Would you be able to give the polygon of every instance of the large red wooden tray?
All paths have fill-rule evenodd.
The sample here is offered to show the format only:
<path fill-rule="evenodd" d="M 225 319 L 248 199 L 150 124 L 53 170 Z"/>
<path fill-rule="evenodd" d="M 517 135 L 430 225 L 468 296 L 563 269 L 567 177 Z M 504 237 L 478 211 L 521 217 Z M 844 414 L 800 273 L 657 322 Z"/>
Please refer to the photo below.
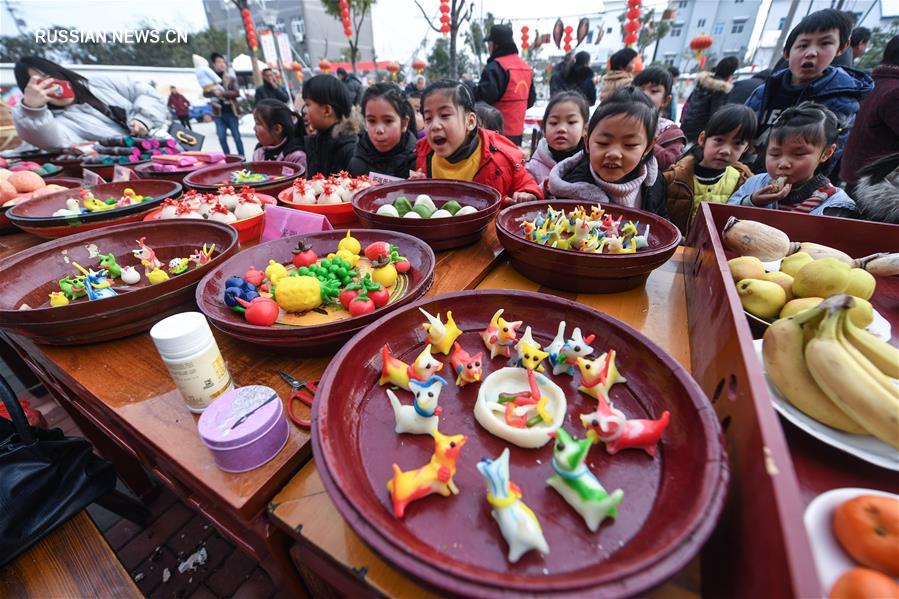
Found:
<path fill-rule="evenodd" d="M 352 236 L 359 240 L 363 248 L 376 241 L 386 241 L 398 247 L 399 254 L 406 257 L 411 264 L 410 279 L 406 293 L 385 306 L 369 314 L 326 323 L 307 326 L 279 326 L 269 327 L 251 325 L 240 315 L 227 308 L 223 302 L 224 282 L 232 275 L 242 276 L 252 266 L 263 270 L 271 259 L 287 264 L 292 256 L 291 251 L 301 239 L 307 241 L 319 257 L 335 252 L 339 241 L 347 235 L 347 229 L 318 232 L 274 240 L 247 249 L 208 272 L 197 288 L 196 297 L 198 305 L 217 329 L 240 340 L 278 350 L 288 350 L 294 355 L 326 355 L 334 352 L 357 332 L 387 313 L 416 300 L 426 293 L 432 286 L 436 261 L 432 250 L 420 240 L 405 234 L 380 230 L 353 229 Z"/>
<path fill-rule="evenodd" d="M 703 550 L 703 595 L 739 597 L 821 597 L 830 591 L 820 587 L 802 517 L 806 506 L 818 494 L 837 487 L 865 487 L 899 493 L 899 481 L 893 472 L 871 465 L 820 442 L 777 417 L 752 341 L 752 335 L 731 277 L 720 233 L 729 217 L 762 221 L 783 230 L 792 240 L 822 243 L 858 257 L 881 251 L 899 251 L 899 226 L 720 204 L 703 204 L 688 238 L 684 264 L 693 375 L 710 398 L 725 432 L 733 482 L 721 525 Z M 895 281 L 881 278 L 872 304 L 896 327 L 899 304 Z"/>
<path fill-rule="evenodd" d="M 154 166 L 152 160 L 138 165 L 133 169 L 141 179 L 159 179 L 172 181 L 182 183 L 185 176 L 193 172 L 200 170 L 200 168 L 184 168 L 166 171 L 158 171 L 151 168 Z M 232 155 L 228 154 L 223 157 L 226 164 L 242 162 L 244 158 L 238 155 Z"/>
<path fill-rule="evenodd" d="M 501 196 L 496 189 L 477 183 L 436 179 L 402 181 L 372 186 L 356 194 L 352 200 L 353 209 L 359 219 L 365 226 L 403 232 L 425 240 L 435 251 L 465 246 L 478 241 L 484 230 L 499 208 Z M 440 219 L 411 219 L 379 215 L 375 212 L 382 205 L 391 203 L 400 196 L 406 196 L 412 203 L 419 194 L 428 194 L 439 209 L 446 201 L 455 200 L 464 206 L 471 206 L 477 209 L 476 214 Z"/>
<path fill-rule="evenodd" d="M 212 222 L 192 220 L 128 224 L 73 235 L 28 249 L 0 261 L 0 327 L 42 343 L 57 345 L 72 345 L 110 340 L 145 331 L 164 317 L 190 307 L 193 302 L 193 290 L 204 274 L 237 251 L 237 231 L 230 226 Z M 141 281 L 126 292 L 121 282 L 114 285 L 121 293 L 115 297 L 92 301 L 82 299 L 65 306 L 49 308 L 47 301 L 49 291 L 58 291 L 57 280 L 77 272 L 72 261 L 86 268 L 97 265 L 99 259 L 90 256 L 92 246 L 101 253 L 113 253 L 120 266 L 133 265 L 142 275 Z M 205 244 L 216 244 L 212 262 L 200 268 L 193 268 L 162 283 L 151 286 L 143 275 L 144 270 L 131 251 L 137 248 L 135 240 L 146 236 L 146 242 L 163 262 L 179 257 L 185 257 Z M 33 306 L 31 310 L 18 310 L 23 303 Z"/>
<path fill-rule="evenodd" d="M 648 339 L 630 327 L 584 305 L 538 293 L 500 290 L 462 292 L 430 297 L 389 314 L 361 332 L 334 357 L 321 380 L 314 405 L 313 448 L 323 485 L 348 523 L 375 552 L 402 571 L 446 593 L 477 597 L 504 595 L 628 596 L 644 592 L 678 572 L 698 551 L 713 529 L 725 499 L 728 473 L 718 425 L 708 400 L 684 369 Z M 447 498 L 434 495 L 411 504 L 403 521 L 394 518 L 385 486 L 395 462 L 405 470 L 427 463 L 435 443 L 427 436 L 394 434 L 394 414 L 378 381 L 381 366 L 380 349 L 387 342 L 398 358 L 410 363 L 424 347 L 419 307 L 444 316 L 449 309 L 464 335 L 458 340 L 469 353 L 485 350 L 480 334 L 497 308 L 505 308 L 504 317 L 531 325 L 534 338 L 545 347 L 555 335 L 559 319 L 596 335 L 596 352 L 617 349 L 619 368 L 629 381 L 612 389 L 615 405 L 633 417 L 658 417 L 664 409 L 672 414 L 655 459 L 638 450 L 627 450 L 612 456 L 594 445 L 586 461 L 607 489 L 623 488 L 625 495 L 617 520 L 591 534 L 577 514 L 544 482 L 551 474 L 552 442 L 539 449 L 521 449 L 487 433 L 472 418 L 478 385 L 455 386 L 447 357 L 435 356 L 446 365 L 440 373 L 449 381 L 440 394 L 440 431 L 446 434 L 465 433 L 469 438 L 458 461 L 455 479 L 461 494 Z M 541 522 L 551 554 L 528 553 L 516 564 L 506 563 L 507 546 L 490 514 L 484 480 L 475 465 L 484 456 L 495 457 L 508 445 L 511 452 L 511 480 L 522 488 L 524 499 Z M 547 375 L 564 390 L 569 404 L 564 428 L 581 439 L 585 434 L 576 415 L 596 409 L 596 401 L 576 391 L 581 377 Z M 507 365 L 507 358 L 490 359 L 484 355 L 485 375 Z M 409 404 L 409 394 L 400 390 L 401 399 Z"/>
<path fill-rule="evenodd" d="M 293 181 L 304 174 L 304 168 L 295 163 L 282 161 L 247 161 L 215 166 L 211 166 L 189 173 L 184 177 L 183 182 L 186 187 L 206 193 L 215 192 L 223 185 L 248 186 L 256 191 L 277 197 L 279 192 L 292 185 Z M 247 170 L 277 178 L 266 182 L 243 184 L 232 184 L 230 180 L 231 174 L 241 170 Z"/>
<path fill-rule="evenodd" d="M 588 206 L 597 204 L 576 200 L 557 199 L 516 204 L 502 210 L 496 218 L 497 236 L 508 254 L 513 267 L 529 279 L 552 288 L 576 292 L 599 293 L 615 293 L 643 286 L 651 271 L 668 261 L 681 241 L 680 231 L 667 220 L 649 212 L 607 204 L 600 205 L 615 218 L 622 216 L 624 221 L 629 220 L 645 225 L 650 225 L 649 247 L 632 254 L 593 254 L 547 247 L 524 238 L 519 227 L 524 221 L 532 220 L 549 206 L 566 212 L 578 206 Z"/>
<path fill-rule="evenodd" d="M 84 183 L 79 179 L 67 177 L 49 177 L 44 180 L 47 185 L 55 184 L 69 189 L 79 187 Z M 18 229 L 12 225 L 6 215 L 6 213 L 11 207 L 4 207 L 0 206 L 0 233 L 4 233 L 12 231 L 17 231 Z"/>
<path fill-rule="evenodd" d="M 145 214 L 157 207 L 166 199 L 180 195 L 182 189 L 180 184 L 168 181 L 135 180 L 125 182 L 107 183 L 94 186 L 82 186 L 93 191 L 95 196 L 101 199 L 108 197 L 121 197 L 126 188 L 131 188 L 136 193 L 143 196 L 152 196 L 154 199 L 130 206 L 70 217 L 60 216 L 52 216 L 55 211 L 66 207 L 66 201 L 71 198 L 78 198 L 81 191 L 80 187 L 54 193 L 19 204 L 9 209 L 6 215 L 14 225 L 25 231 L 44 238 L 53 239 L 95 229 L 141 220 Z"/>
<path fill-rule="evenodd" d="M 149 159 L 143 160 L 115 163 L 82 163 L 82 169 L 91 171 L 106 181 L 112 181 L 114 175 L 114 171 L 116 166 L 132 169 L 149 161 Z M 58 166 L 65 166 L 61 164 Z"/>

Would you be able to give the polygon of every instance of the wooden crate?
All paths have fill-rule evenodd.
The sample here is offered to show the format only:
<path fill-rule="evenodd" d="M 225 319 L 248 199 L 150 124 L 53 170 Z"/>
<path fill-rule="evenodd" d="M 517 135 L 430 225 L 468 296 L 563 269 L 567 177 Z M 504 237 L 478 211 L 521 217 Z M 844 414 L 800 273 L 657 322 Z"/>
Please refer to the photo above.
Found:
<path fill-rule="evenodd" d="M 839 487 L 866 487 L 899 493 L 899 478 L 891 471 L 873 466 L 820 442 L 777 417 L 760 364 L 753 348 L 753 338 L 727 265 L 728 256 L 718 235 L 729 217 L 761 221 L 783 230 L 792 240 L 822 243 L 858 257 L 881 251 L 899 252 L 899 226 L 718 204 L 704 204 L 688 238 L 684 264 L 693 376 L 710 398 L 721 421 L 732 472 L 730 494 L 720 525 L 703 550 L 703 595 L 739 597 L 821 597 L 829 591 L 820 587 L 802 517 L 807 504 L 822 492 Z M 881 278 L 871 303 L 892 323 L 895 344 L 899 330 L 899 277 Z"/>

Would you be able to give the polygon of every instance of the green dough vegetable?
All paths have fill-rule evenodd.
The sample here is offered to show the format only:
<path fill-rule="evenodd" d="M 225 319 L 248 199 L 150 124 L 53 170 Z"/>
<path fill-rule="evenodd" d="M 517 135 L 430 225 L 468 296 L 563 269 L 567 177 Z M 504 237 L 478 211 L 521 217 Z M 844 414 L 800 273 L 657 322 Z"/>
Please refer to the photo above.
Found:
<path fill-rule="evenodd" d="M 404 196 L 400 196 L 395 200 L 393 204 L 400 216 L 404 215 L 408 212 L 412 210 L 412 205 L 410 201 Z"/>
<path fill-rule="evenodd" d="M 455 200 L 451 200 L 442 205 L 442 209 L 451 213 L 449 214 L 455 215 L 457 211 L 461 209 L 462 206 Z"/>
<path fill-rule="evenodd" d="M 429 218 L 435 211 L 430 207 L 425 204 L 420 204 L 412 208 L 413 211 L 417 213 L 423 218 Z"/>

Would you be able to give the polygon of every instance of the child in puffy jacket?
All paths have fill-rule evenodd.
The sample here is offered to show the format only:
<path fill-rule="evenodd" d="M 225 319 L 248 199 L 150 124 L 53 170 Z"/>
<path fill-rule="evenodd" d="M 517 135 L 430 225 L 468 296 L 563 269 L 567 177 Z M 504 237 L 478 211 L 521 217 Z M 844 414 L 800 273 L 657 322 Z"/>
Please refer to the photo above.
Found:
<path fill-rule="evenodd" d="M 546 108 L 543 119 L 542 126 L 544 137 L 540 139 L 532 157 L 527 163 L 526 168 L 542 188 L 553 167 L 559 162 L 584 149 L 584 133 L 589 116 L 587 104 L 584 97 L 578 92 L 562 91 L 553 95 Z"/>

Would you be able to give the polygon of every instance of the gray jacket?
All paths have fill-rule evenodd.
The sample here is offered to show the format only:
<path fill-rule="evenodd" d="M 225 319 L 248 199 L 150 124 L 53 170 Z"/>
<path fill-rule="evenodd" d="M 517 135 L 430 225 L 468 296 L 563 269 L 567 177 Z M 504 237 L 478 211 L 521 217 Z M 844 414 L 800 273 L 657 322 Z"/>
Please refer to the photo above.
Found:
<path fill-rule="evenodd" d="M 98 140 L 103 137 L 126 135 L 130 132 L 88 104 L 74 104 L 62 109 L 51 110 L 47 106 L 37 109 L 27 107 L 20 101 L 13 107 L 12 114 L 17 133 L 24 142 L 45 150 L 62 149 L 81 142 Z M 115 78 L 99 75 L 88 80 L 88 87 L 95 96 L 106 104 L 120 107 L 126 111 L 127 121 L 138 120 L 151 131 L 165 124 L 168 119 L 168 111 L 164 97 L 147 83 L 124 77 Z"/>

